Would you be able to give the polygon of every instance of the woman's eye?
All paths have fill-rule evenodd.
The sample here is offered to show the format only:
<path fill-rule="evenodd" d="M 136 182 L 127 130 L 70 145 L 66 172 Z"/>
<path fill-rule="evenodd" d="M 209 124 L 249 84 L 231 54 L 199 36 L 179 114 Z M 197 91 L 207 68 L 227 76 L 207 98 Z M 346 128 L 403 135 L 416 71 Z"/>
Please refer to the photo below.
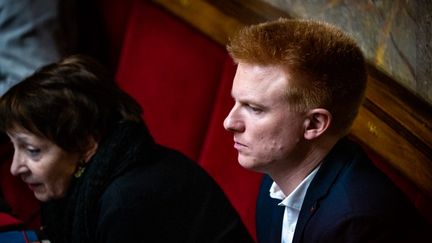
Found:
<path fill-rule="evenodd" d="M 40 149 L 34 148 L 28 148 L 27 151 L 29 155 L 34 157 L 35 156 L 39 155 L 41 151 Z"/>

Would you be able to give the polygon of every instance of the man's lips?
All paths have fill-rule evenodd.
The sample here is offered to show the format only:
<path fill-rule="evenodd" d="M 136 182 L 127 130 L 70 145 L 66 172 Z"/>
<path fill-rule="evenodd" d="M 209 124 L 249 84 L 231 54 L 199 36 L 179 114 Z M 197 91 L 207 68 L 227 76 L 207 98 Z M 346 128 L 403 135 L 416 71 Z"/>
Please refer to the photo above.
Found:
<path fill-rule="evenodd" d="M 241 149 L 247 147 L 245 144 L 239 142 L 234 140 L 234 148 L 239 149 Z"/>

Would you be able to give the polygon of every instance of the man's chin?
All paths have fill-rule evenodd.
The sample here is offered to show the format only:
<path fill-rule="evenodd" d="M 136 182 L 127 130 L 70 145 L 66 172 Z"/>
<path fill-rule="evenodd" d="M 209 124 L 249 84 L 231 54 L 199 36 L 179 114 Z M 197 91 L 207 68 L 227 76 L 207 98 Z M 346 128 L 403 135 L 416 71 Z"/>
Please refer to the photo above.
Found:
<path fill-rule="evenodd" d="M 249 170 L 256 172 L 262 172 L 262 170 L 261 166 L 250 158 L 240 155 L 238 157 L 238 162 L 240 165 L 241 166 L 246 169 Z"/>

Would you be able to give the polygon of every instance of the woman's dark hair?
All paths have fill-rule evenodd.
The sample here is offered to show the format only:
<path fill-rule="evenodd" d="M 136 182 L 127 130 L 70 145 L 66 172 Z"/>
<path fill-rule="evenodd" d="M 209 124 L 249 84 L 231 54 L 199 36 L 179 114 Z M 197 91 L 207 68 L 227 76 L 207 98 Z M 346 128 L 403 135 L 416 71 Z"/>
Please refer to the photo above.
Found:
<path fill-rule="evenodd" d="M 88 57 L 80 55 L 75 55 L 66 58 L 56 63 L 45 66 L 13 87 L 0 98 L 0 130 L 5 131 L 13 130 L 15 126 L 24 128 L 30 132 L 48 139 L 67 151 L 79 151 L 85 148 L 88 136 L 92 136 L 96 141 L 100 141 L 116 123 L 124 121 L 142 122 L 140 105 L 131 97 L 119 88 L 116 83 L 104 68 L 94 60 Z"/>

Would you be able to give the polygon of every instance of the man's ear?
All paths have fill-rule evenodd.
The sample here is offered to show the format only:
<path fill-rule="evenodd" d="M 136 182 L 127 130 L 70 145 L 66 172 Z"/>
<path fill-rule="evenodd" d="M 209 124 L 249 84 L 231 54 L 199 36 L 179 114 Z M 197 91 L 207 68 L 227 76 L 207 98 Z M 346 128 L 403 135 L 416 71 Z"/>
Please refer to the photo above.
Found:
<path fill-rule="evenodd" d="M 87 139 L 87 144 L 86 148 L 83 152 L 82 157 L 82 161 L 84 161 L 86 163 L 90 160 L 93 155 L 95 154 L 98 147 L 98 142 L 92 137 L 94 136 L 89 136 Z"/>
<path fill-rule="evenodd" d="M 307 114 L 307 117 L 305 121 L 305 127 L 304 138 L 308 140 L 311 140 L 320 136 L 326 131 L 328 130 L 332 122 L 332 117 L 331 113 L 327 110 L 322 108 L 311 109 Z"/>

